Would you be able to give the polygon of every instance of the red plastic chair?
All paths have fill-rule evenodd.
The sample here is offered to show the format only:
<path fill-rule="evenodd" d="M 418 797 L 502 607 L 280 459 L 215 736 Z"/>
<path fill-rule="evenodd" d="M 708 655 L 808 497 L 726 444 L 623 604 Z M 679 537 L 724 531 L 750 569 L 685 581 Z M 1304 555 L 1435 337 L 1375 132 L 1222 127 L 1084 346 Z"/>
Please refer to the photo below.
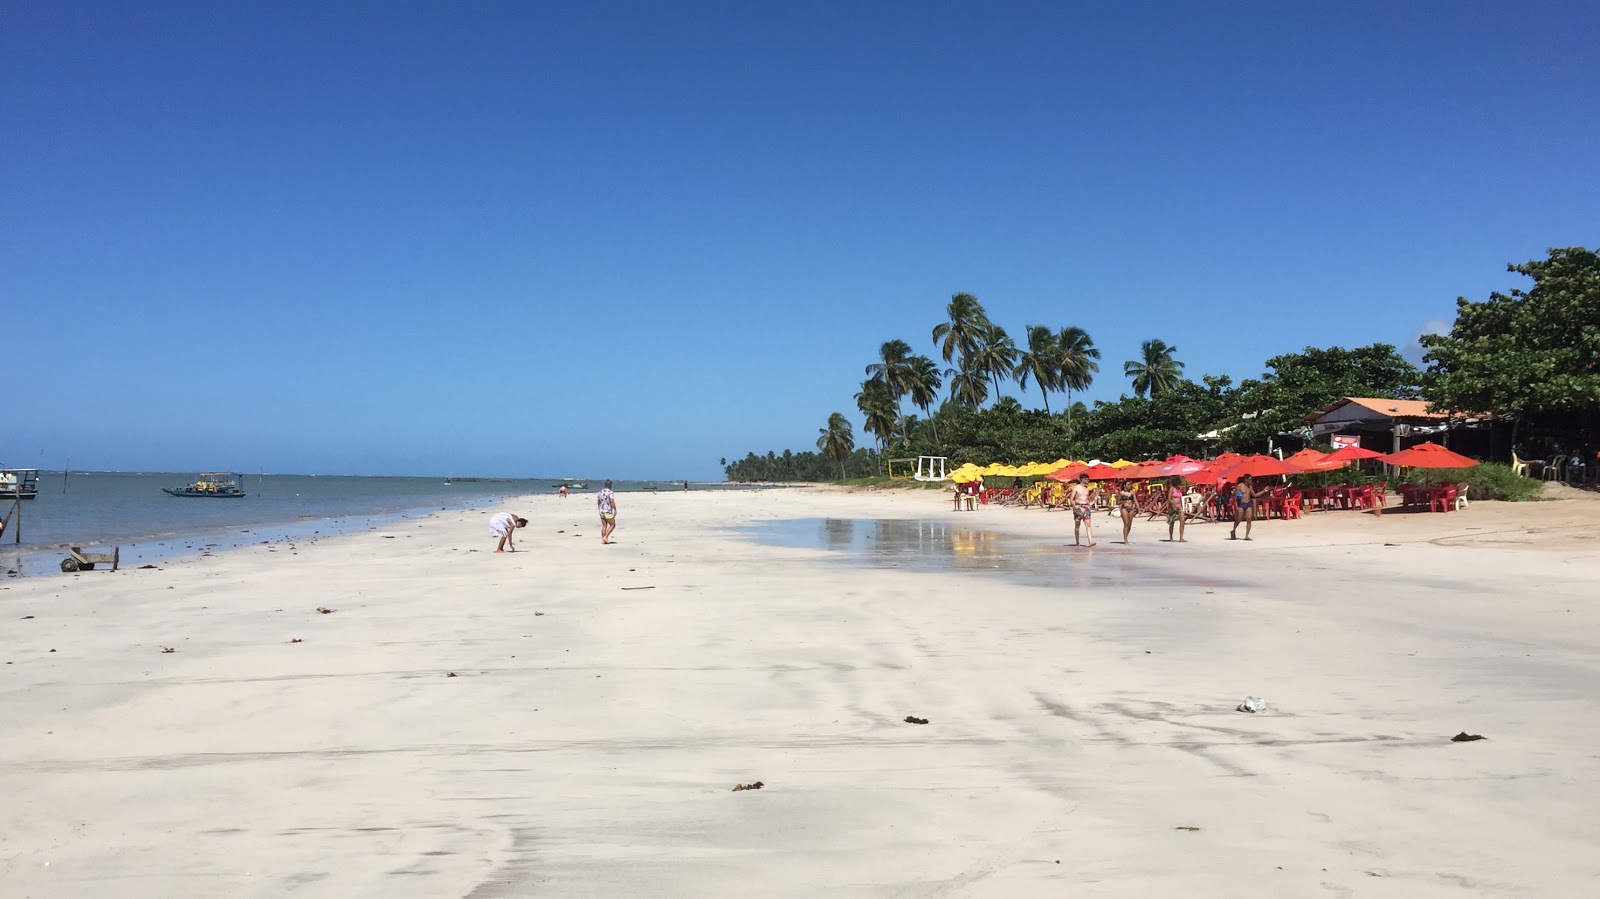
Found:
<path fill-rule="evenodd" d="M 1430 491 L 1429 496 L 1430 511 L 1437 511 L 1446 512 L 1454 510 L 1458 489 L 1453 485 Z"/>
<path fill-rule="evenodd" d="M 1280 502 L 1283 515 L 1286 519 L 1298 519 L 1302 517 L 1303 492 L 1298 490 L 1287 492 Z"/>

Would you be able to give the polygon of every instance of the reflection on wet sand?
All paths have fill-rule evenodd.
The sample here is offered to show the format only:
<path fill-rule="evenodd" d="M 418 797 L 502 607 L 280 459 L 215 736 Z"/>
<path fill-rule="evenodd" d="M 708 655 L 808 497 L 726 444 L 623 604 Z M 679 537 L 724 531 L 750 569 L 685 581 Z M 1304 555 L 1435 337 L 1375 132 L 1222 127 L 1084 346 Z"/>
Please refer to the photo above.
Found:
<path fill-rule="evenodd" d="M 1162 558 L 1130 552 L 1061 545 L 1059 535 L 1020 537 L 937 520 L 813 518 L 762 522 L 739 529 L 765 546 L 831 550 L 843 562 L 877 568 L 900 569 L 934 573 L 960 571 L 999 573 L 1009 580 L 1041 586 L 1086 587 L 1133 585 L 1233 586 L 1235 582 L 1180 570 Z"/>

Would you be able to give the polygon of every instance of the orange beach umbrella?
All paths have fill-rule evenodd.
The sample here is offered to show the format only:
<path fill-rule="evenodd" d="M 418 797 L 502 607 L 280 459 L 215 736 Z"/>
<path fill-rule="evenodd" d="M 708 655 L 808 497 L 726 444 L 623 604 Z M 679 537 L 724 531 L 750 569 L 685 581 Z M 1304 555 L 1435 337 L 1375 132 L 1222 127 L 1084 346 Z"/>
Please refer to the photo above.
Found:
<path fill-rule="evenodd" d="M 1377 456 L 1384 462 L 1398 466 L 1420 468 L 1464 468 L 1479 465 L 1478 461 L 1452 451 L 1438 444 L 1427 442 L 1390 454 Z"/>
<path fill-rule="evenodd" d="M 1287 461 L 1264 455 L 1252 455 L 1241 460 L 1223 470 L 1219 473 L 1222 479 L 1231 481 L 1247 475 L 1254 477 L 1266 477 L 1302 473 L 1301 468 Z"/>
<path fill-rule="evenodd" d="M 1349 445 L 1336 450 L 1329 454 L 1324 459 L 1325 463 L 1334 461 L 1345 462 L 1357 460 L 1377 458 L 1383 454 L 1363 448 L 1358 445 Z"/>
<path fill-rule="evenodd" d="M 1324 472 L 1346 467 L 1349 461 L 1330 460 L 1328 455 L 1308 447 L 1288 457 L 1286 461 L 1296 465 L 1306 472 Z"/>

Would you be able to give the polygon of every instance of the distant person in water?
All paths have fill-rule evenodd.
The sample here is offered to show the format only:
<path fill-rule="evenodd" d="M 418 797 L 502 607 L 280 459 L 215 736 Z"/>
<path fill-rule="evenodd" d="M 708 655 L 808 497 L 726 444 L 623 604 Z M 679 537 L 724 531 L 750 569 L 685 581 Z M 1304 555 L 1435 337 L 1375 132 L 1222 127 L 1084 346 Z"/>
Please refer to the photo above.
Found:
<path fill-rule="evenodd" d="M 1074 546 L 1080 545 L 1080 528 L 1088 538 L 1088 546 L 1092 547 L 1096 545 L 1092 533 L 1092 506 L 1097 489 L 1091 486 L 1087 472 L 1079 475 L 1078 481 L 1069 492 L 1069 499 L 1074 522 Z"/>
<path fill-rule="evenodd" d="M 1233 488 L 1233 496 L 1235 507 L 1235 520 L 1229 539 L 1237 539 L 1238 526 L 1242 521 L 1245 525 L 1245 540 L 1251 540 L 1250 534 L 1254 515 L 1255 493 L 1251 476 L 1243 474 Z"/>
<path fill-rule="evenodd" d="M 611 542 L 609 538 L 614 531 L 616 526 L 617 506 L 616 497 L 613 491 L 611 480 L 606 480 L 603 487 L 597 496 L 597 502 L 601 523 L 601 542 L 606 545 Z"/>
<path fill-rule="evenodd" d="M 1184 492 L 1181 486 L 1181 478 L 1174 476 L 1168 480 L 1166 492 L 1167 496 L 1166 517 L 1169 529 L 1169 535 L 1168 542 L 1186 542 L 1184 535 L 1185 525 Z M 1174 528 L 1176 528 L 1176 540 L 1174 540 Z"/>
<path fill-rule="evenodd" d="M 514 531 L 527 525 L 528 519 L 504 512 L 494 515 L 490 520 L 491 531 L 500 537 L 495 552 L 503 552 L 508 549 L 515 553 L 514 538 Z"/>

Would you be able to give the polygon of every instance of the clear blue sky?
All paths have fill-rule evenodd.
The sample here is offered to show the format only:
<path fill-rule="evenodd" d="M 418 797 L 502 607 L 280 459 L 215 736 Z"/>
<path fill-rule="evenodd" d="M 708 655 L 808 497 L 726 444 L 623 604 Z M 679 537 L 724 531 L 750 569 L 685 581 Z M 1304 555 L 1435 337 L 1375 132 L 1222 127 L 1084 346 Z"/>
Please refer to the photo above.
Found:
<path fill-rule="evenodd" d="M 1151 336 L 1176 344 L 1189 372 L 1257 376 L 1266 357 L 1310 345 L 1407 344 L 1425 325 L 1453 319 L 1454 300 L 1520 284 L 1503 266 L 1563 246 L 1600 244 L 1600 8 L 1592 3 L 670 3 L 26 3 L 4 0 L 0 52 L 0 296 L 7 324 L 0 463 L 91 468 L 715 478 L 719 456 L 812 445 L 830 411 L 857 416 L 852 397 L 879 343 L 899 336 L 923 352 L 952 292 L 974 292 L 1014 335 L 1029 323 L 1086 327 L 1106 356 L 1089 400 L 1128 390 L 1119 368 Z"/>

